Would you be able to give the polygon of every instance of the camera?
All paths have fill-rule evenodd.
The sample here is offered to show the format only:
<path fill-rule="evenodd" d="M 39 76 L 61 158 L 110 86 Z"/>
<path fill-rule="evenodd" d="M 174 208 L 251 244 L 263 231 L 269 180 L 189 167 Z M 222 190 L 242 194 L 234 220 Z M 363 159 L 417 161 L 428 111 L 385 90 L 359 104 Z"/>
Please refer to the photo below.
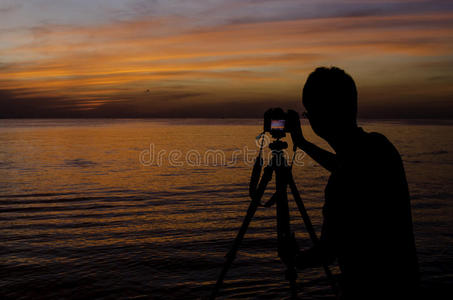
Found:
<path fill-rule="evenodd" d="M 281 138 L 286 136 L 286 132 L 290 132 L 290 127 L 288 122 L 289 118 L 288 119 L 289 114 L 280 108 L 272 108 L 267 110 L 264 114 L 264 132 L 268 132 L 275 138 Z"/>

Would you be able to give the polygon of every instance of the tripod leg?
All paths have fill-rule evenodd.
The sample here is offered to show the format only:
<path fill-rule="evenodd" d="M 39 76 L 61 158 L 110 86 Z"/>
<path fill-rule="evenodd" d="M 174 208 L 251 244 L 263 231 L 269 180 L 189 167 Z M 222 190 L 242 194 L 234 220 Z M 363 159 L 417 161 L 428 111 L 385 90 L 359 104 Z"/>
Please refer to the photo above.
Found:
<path fill-rule="evenodd" d="M 225 255 L 226 259 L 210 297 L 210 299 L 215 299 L 216 296 L 223 283 L 224 278 L 228 270 L 232 264 L 235 258 L 238 248 L 254 215 L 266 188 L 267 185 L 271 179 L 273 170 L 271 166 L 267 166 L 264 170 L 262 178 L 260 182 L 257 191 L 253 195 L 252 200 L 250 204 L 243 222 L 239 230 L 232 246 L 228 253 Z"/>
<path fill-rule="evenodd" d="M 319 241 L 313 226 L 309 217 L 306 209 L 301 198 L 293 177 L 291 172 L 289 172 L 289 180 L 288 182 L 295 201 L 297 205 L 306 228 L 313 243 L 313 244 L 317 245 Z M 327 263 L 323 263 L 323 267 L 326 275 L 334 293 L 338 296 L 338 290 L 329 267 Z"/>
<path fill-rule="evenodd" d="M 290 285 L 292 299 L 297 299 L 297 290 L 296 285 L 297 273 L 295 267 L 295 257 L 296 253 L 295 248 L 296 242 L 290 227 L 290 219 L 287 192 L 289 170 L 283 155 L 281 152 L 276 152 L 274 163 L 276 167 L 275 174 L 276 172 L 276 198 L 277 222 L 278 244 L 278 252 L 281 259 L 286 266 L 285 277 L 289 281 Z"/>
<path fill-rule="evenodd" d="M 289 216 L 288 201 L 286 191 L 283 193 L 279 193 L 276 203 L 277 203 L 277 221 L 278 243 L 278 252 L 279 256 L 285 265 L 286 266 L 285 277 L 289 282 L 291 291 L 292 299 L 296 299 L 297 297 L 296 281 L 297 277 L 297 273 L 295 267 L 295 260 L 294 260 L 296 253 L 294 249 L 296 244 L 294 236 L 290 229 L 290 221 Z M 287 187 L 285 183 L 284 185 L 285 189 Z"/>

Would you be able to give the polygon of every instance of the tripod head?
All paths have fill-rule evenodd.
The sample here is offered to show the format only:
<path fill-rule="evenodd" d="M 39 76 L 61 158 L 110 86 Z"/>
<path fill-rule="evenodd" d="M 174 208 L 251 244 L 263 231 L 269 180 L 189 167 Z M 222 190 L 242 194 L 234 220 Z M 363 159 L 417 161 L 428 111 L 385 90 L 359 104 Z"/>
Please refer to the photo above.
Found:
<path fill-rule="evenodd" d="M 271 150 L 280 151 L 288 148 L 288 144 L 286 142 L 282 141 L 279 139 L 278 139 L 268 145 Z"/>

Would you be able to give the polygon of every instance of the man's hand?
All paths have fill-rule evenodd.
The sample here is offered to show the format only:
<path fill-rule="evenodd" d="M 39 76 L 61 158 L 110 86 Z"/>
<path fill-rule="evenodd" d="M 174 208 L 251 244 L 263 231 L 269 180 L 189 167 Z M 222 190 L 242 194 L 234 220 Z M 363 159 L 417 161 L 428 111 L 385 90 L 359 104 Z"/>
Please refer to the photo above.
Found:
<path fill-rule="evenodd" d="M 305 140 L 302 132 L 299 115 L 296 111 L 292 110 L 288 110 L 288 127 L 290 128 L 290 132 L 292 140 L 294 145 L 300 148 L 304 140 Z"/>

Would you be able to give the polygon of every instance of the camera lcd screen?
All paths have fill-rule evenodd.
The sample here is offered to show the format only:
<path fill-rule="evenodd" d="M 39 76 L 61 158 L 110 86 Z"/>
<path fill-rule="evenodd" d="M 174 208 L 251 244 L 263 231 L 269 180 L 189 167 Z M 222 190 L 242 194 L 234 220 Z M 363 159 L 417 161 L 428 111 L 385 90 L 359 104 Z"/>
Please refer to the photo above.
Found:
<path fill-rule="evenodd" d="M 285 127 L 285 120 L 271 120 L 271 130 L 274 130 L 283 131 Z"/>

